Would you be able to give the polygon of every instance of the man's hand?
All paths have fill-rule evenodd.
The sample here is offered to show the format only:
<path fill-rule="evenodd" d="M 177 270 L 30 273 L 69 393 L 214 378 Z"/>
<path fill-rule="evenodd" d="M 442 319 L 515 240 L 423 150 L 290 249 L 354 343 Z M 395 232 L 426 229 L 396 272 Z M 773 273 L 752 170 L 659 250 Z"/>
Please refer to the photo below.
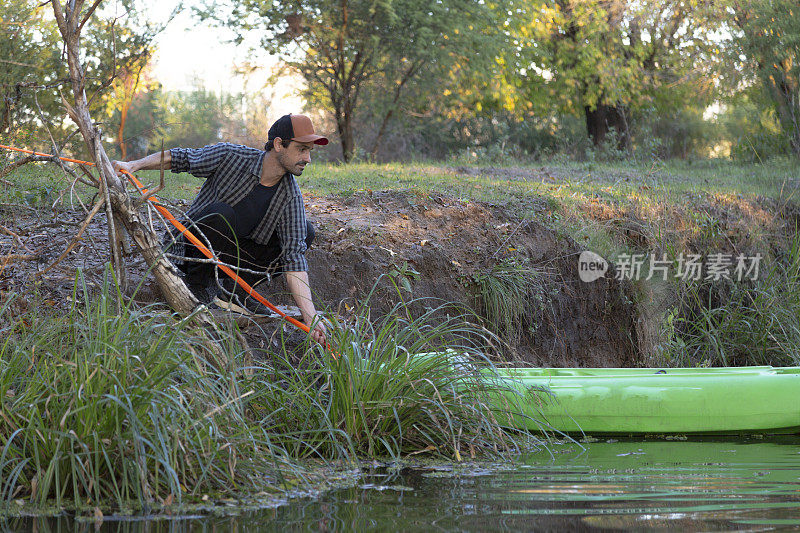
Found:
<path fill-rule="evenodd" d="M 307 272 L 303 271 L 291 271 L 286 273 L 286 281 L 290 292 L 293 296 L 302 314 L 303 320 L 308 327 L 314 327 L 311 331 L 312 338 L 316 341 L 325 346 L 327 341 L 327 331 L 322 318 L 317 312 L 312 301 Z"/>
<path fill-rule="evenodd" d="M 128 162 L 112 160 L 111 162 L 114 169 L 117 173 L 124 171 L 133 174 L 139 168 L 134 167 L 133 162 Z"/>
<path fill-rule="evenodd" d="M 317 342 L 323 346 L 327 346 L 327 330 L 321 316 L 319 315 L 315 315 L 311 322 L 307 322 L 307 323 L 311 329 L 311 335 L 313 340 Z"/>

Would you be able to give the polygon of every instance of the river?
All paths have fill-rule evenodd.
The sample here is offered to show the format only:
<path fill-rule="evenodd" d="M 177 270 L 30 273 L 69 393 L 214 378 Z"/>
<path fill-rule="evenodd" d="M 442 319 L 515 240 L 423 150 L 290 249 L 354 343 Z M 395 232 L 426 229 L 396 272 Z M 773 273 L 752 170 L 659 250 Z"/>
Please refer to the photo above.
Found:
<path fill-rule="evenodd" d="M 762 531 L 800 527 L 800 437 L 786 437 L 667 440 L 626 440 L 604 439 L 596 442 L 559 444 L 505 465 L 482 465 L 453 469 L 440 465 L 392 472 L 381 468 L 367 474 L 357 487 L 332 491 L 317 499 L 299 499 L 281 507 L 228 517 L 202 517 L 149 521 L 104 521 L 100 531 L 198 531 L 466 531 L 682 529 L 686 531 L 739 530 Z M 63 519 L 30 519 L 5 522 L 8 530 L 59 531 L 94 530 L 94 525 Z"/>

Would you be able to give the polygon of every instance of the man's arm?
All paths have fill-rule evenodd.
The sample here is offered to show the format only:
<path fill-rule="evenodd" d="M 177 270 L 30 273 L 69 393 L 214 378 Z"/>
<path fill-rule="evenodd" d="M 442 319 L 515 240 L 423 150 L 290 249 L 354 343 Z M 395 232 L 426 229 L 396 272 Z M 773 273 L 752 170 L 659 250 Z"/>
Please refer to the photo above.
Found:
<path fill-rule="evenodd" d="M 161 152 L 157 152 L 140 159 L 128 162 L 112 161 L 113 168 L 118 171 L 125 170 L 131 173 L 141 170 L 158 170 L 161 166 Z M 170 169 L 172 160 L 170 150 L 164 150 L 163 169 Z"/>
<path fill-rule="evenodd" d="M 326 328 L 318 316 L 314 305 L 312 299 L 309 282 L 308 273 L 304 271 L 291 271 L 285 273 L 288 288 L 299 308 L 303 317 L 303 321 L 310 327 L 316 318 L 317 320 L 314 330 L 311 333 L 313 339 L 323 345 L 326 343 Z"/>

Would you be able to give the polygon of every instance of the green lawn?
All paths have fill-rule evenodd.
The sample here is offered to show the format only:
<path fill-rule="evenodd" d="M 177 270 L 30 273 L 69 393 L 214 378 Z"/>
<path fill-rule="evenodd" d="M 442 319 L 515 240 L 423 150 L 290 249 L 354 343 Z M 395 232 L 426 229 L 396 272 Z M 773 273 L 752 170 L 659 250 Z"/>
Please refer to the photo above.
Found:
<path fill-rule="evenodd" d="M 757 196 L 787 201 L 795 199 L 800 181 L 800 163 L 786 160 L 771 161 L 764 164 L 742 164 L 712 160 L 688 162 L 680 161 L 648 164 L 583 162 L 557 162 L 499 168 L 486 166 L 464 167 L 431 162 L 375 164 L 366 163 L 340 164 L 321 163 L 310 166 L 298 181 L 306 194 L 346 196 L 365 190 L 402 190 L 426 194 L 444 194 L 468 200 L 476 200 L 502 204 L 524 204 L 533 199 L 544 199 L 551 211 L 572 217 L 584 214 L 587 206 L 596 205 L 643 210 L 643 217 L 666 206 L 684 206 L 689 198 L 700 193 L 733 201 L 752 199 Z M 81 185 L 71 188 L 71 179 L 60 169 L 44 164 L 30 164 L 5 177 L 13 186 L 0 184 L 3 202 L 21 203 L 33 206 L 49 206 L 62 194 L 65 201 L 89 200 L 95 192 Z M 167 188 L 160 195 L 165 198 L 191 200 L 203 182 L 189 175 L 167 173 Z M 139 172 L 139 179 L 152 186 L 158 182 L 158 171 Z M 526 215 L 524 207 L 519 215 Z"/>

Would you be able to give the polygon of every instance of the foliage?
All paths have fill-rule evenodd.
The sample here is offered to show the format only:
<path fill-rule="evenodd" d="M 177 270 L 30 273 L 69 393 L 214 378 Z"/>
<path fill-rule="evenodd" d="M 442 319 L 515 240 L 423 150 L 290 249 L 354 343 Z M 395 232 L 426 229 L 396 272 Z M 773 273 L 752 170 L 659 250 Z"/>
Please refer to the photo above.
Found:
<path fill-rule="evenodd" d="M 328 0 L 297 0 L 277 3 L 260 0 L 247 0 L 230 4 L 209 6 L 203 14 L 233 29 L 240 35 L 248 31 L 262 32 L 262 47 L 278 56 L 302 75 L 307 85 L 306 97 L 312 105 L 320 104 L 333 113 L 345 161 L 351 160 L 355 152 L 353 122 L 365 91 L 374 87 L 373 98 L 382 110 L 380 122 L 387 123 L 401 105 L 406 88 L 426 83 L 442 95 L 442 85 L 468 68 L 477 68 L 494 58 L 492 51 L 487 49 L 491 41 L 482 29 L 491 27 L 492 17 L 484 5 L 466 0 L 412 0 L 332 2 Z M 378 141 L 383 134 L 384 126 L 380 126 L 376 134 Z"/>
<path fill-rule="evenodd" d="M 188 327 L 189 320 L 175 322 L 172 317 L 146 308 L 139 311 L 114 303 L 118 300 L 107 280 L 101 297 L 92 304 L 85 283 L 73 296 L 88 303 L 74 305 L 65 316 L 30 316 L 5 323 L 6 338 L 0 349 L 0 397 L 4 398 L 0 410 L 0 492 L 3 500 L 23 497 L 40 506 L 52 499 L 57 506 L 111 505 L 122 509 L 130 505 L 199 499 L 204 493 L 224 491 L 236 486 L 245 491 L 276 486 L 281 469 L 289 465 L 259 428 L 246 418 L 242 398 L 251 393 L 241 388 L 227 368 L 219 372 L 199 362 L 206 340 Z M 236 345 L 228 345 L 236 355 Z"/>
<path fill-rule="evenodd" d="M 759 365 L 791 366 L 800 364 L 800 263 L 800 240 L 795 239 L 786 257 L 763 270 L 755 281 L 693 282 L 684 288 L 683 301 L 669 321 L 670 335 L 666 350 L 669 358 L 682 365 L 740 366 Z"/>
<path fill-rule="evenodd" d="M 562 112 L 586 115 L 588 132 L 596 143 L 602 142 L 609 128 L 617 128 L 621 146 L 627 146 L 631 111 L 650 106 L 668 110 L 684 106 L 690 94 L 694 105 L 700 104 L 710 96 L 709 86 L 701 71 L 703 58 L 712 47 L 708 35 L 714 26 L 704 18 L 698 3 L 672 0 L 625 1 L 524 0 L 514 3 L 509 20 L 512 34 L 517 36 L 517 46 L 509 59 L 520 73 L 522 93 L 538 106 L 552 109 L 555 104 Z"/>
<path fill-rule="evenodd" d="M 334 323 L 331 329 L 336 353 L 305 345 L 299 362 L 286 344 L 257 363 L 246 358 L 235 329 L 213 342 L 207 332 L 190 327 L 191 317 L 182 320 L 151 307 L 136 309 L 107 279 L 100 293 L 92 296 L 87 284 L 77 283 L 69 312 L 13 315 L 7 302 L 0 310 L 4 340 L 0 350 L 0 502 L 23 499 L 39 507 L 48 504 L 81 512 L 95 507 L 120 512 L 200 501 L 203 496 L 246 498 L 262 491 L 278 491 L 304 481 L 304 458 L 322 458 L 342 465 L 362 456 L 381 457 L 424 451 L 459 460 L 466 454 L 507 454 L 523 444 L 539 445 L 537 438 L 516 434 L 500 427 L 518 408 L 493 402 L 510 384 L 493 378 L 493 370 L 480 353 L 481 329 L 452 314 L 441 320 L 442 309 L 433 309 L 417 319 L 408 319 L 406 310 L 399 308 L 375 323 L 367 319 L 367 307 L 362 308 L 351 326 Z M 208 343 L 216 342 L 231 355 L 230 367 L 218 369 L 205 363 Z"/>
<path fill-rule="evenodd" d="M 222 141 L 237 142 L 256 147 L 263 147 L 268 127 L 263 121 L 269 101 L 259 98 L 227 93 L 217 94 L 199 86 L 189 91 L 165 91 L 159 86 L 144 82 L 131 100 L 126 121 L 124 140 L 128 150 L 128 159 L 136 159 L 159 150 L 163 139 L 165 148 L 177 146 L 198 147 Z M 115 129 L 119 129 L 123 110 L 115 109 L 108 122 Z M 115 151 L 117 157 L 123 157 L 116 146 Z M 243 116 L 245 108 L 248 114 Z"/>
<path fill-rule="evenodd" d="M 723 4 L 730 21 L 733 64 L 738 66 L 745 79 L 758 79 L 774 111 L 782 133 L 795 156 L 800 156 L 800 7 L 795 0 L 773 0 L 768 2 L 760 0 L 732 0 Z M 742 57 L 746 59 L 744 64 L 740 61 Z"/>
<path fill-rule="evenodd" d="M 58 44 L 59 40 L 57 31 L 53 23 L 47 19 L 45 6 L 33 6 L 30 2 L 23 0 L 0 0 L 0 58 L 0 132 L 10 134 L 12 125 L 21 122 L 27 122 L 37 115 L 36 106 L 29 89 L 31 85 L 48 85 L 54 83 L 63 73 L 60 68 L 60 61 Z M 52 91 L 40 96 L 40 106 L 51 113 L 57 104 Z"/>
<path fill-rule="evenodd" d="M 229 117 L 235 114 L 235 96 L 226 94 L 218 95 L 199 87 L 191 92 L 176 92 L 162 93 L 163 100 L 161 106 L 164 111 L 164 122 L 157 133 L 157 139 L 164 138 L 165 146 L 181 146 L 196 147 L 214 143 L 222 140 L 222 130 Z"/>
<path fill-rule="evenodd" d="M 518 343 L 522 335 L 529 329 L 535 330 L 536 324 L 531 324 L 531 318 L 536 310 L 529 303 L 537 294 L 541 300 L 541 281 L 535 270 L 517 262 L 506 260 L 493 265 L 491 269 L 473 274 L 473 280 L 477 287 L 481 313 L 493 331 L 502 337 L 508 343 Z"/>
<path fill-rule="evenodd" d="M 257 387 L 268 391 L 253 402 L 254 409 L 265 417 L 262 423 L 293 456 L 315 455 L 328 458 L 345 448 L 359 455 L 398 457 L 402 454 L 426 451 L 461 461 L 463 454 L 504 454 L 514 451 L 521 442 L 536 444 L 536 439 L 504 432 L 498 428 L 516 408 L 509 406 L 510 412 L 498 411 L 490 399 L 500 391 L 513 391 L 509 384 L 497 379 L 493 368 L 481 351 L 482 328 L 463 321 L 463 311 L 449 304 L 436 305 L 432 300 L 398 303 L 388 314 L 374 322 L 365 319 L 368 313 L 367 303 L 358 312 L 355 324 L 348 326 L 334 321 L 334 351 L 319 351 L 316 357 L 307 352 L 300 360 L 290 358 L 285 350 L 272 359 L 275 374 L 265 374 Z M 420 316 L 411 318 L 407 307 L 426 302 L 428 310 Z M 282 435 L 292 435 L 288 443 Z M 319 432 L 324 426 L 329 432 Z"/>
<path fill-rule="evenodd" d="M 47 15 L 47 5 L 23 0 L 1 0 L 0 5 L 4 30 L 0 35 L 0 56 L 3 66 L 0 70 L 0 96 L 3 100 L 0 112 L 0 131 L 12 135 L 35 132 L 42 147 L 52 145 L 46 127 L 59 143 L 69 136 L 69 127 L 58 90 L 68 79 L 66 62 L 61 59 L 62 43 L 52 17 Z M 82 43 L 87 95 L 93 112 L 102 113 L 115 97 L 111 89 L 115 76 L 139 70 L 150 58 L 152 41 L 163 26 L 150 23 L 137 12 L 132 2 L 126 0 L 120 4 L 123 14 L 97 11 L 86 24 L 86 33 Z"/>
<path fill-rule="evenodd" d="M 722 111 L 716 119 L 723 129 L 722 138 L 730 145 L 728 154 L 732 160 L 751 162 L 763 162 L 774 156 L 791 154 L 790 147 L 774 109 L 760 86 L 755 85 L 728 97 Z"/>

